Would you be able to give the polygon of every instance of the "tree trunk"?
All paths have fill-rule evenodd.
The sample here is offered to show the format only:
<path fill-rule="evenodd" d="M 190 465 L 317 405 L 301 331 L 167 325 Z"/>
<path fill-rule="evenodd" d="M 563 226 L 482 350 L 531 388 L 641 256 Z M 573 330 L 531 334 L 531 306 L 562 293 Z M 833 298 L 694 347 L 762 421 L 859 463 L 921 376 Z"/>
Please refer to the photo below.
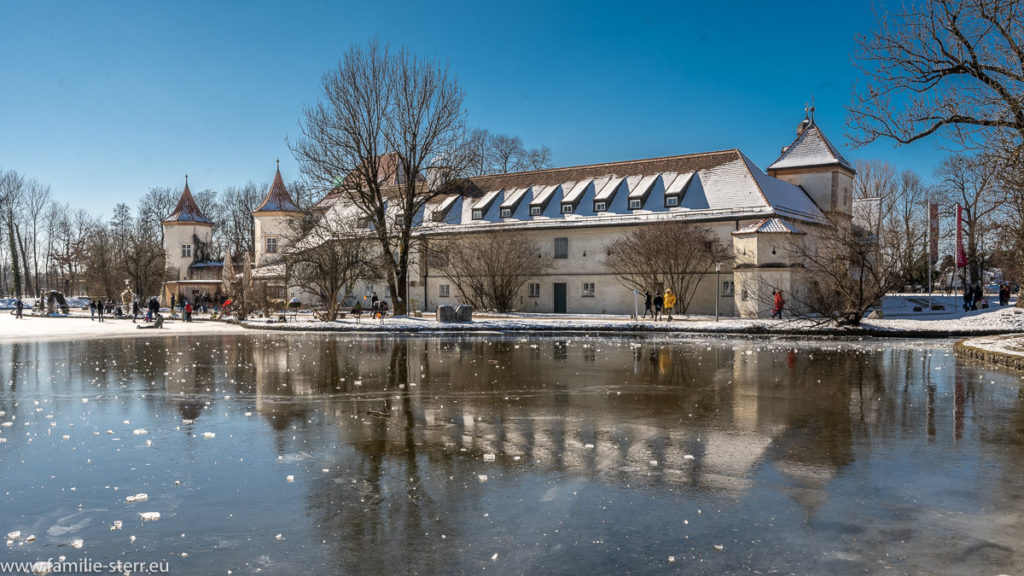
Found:
<path fill-rule="evenodd" d="M 33 289 L 35 283 L 32 278 L 28 259 L 26 254 L 24 237 L 20 234 L 20 229 L 17 229 L 17 239 L 21 252 L 21 259 L 24 272 L 25 282 L 24 280 L 26 294 L 39 296 L 38 295 L 37 291 Z"/>
<path fill-rule="evenodd" d="M 21 289 L 21 282 L 18 258 L 18 254 L 14 231 L 13 218 L 8 220 L 8 227 L 9 245 L 11 253 L 11 260 L 13 289 L 12 291 L 15 296 L 20 298 L 22 294 Z"/>

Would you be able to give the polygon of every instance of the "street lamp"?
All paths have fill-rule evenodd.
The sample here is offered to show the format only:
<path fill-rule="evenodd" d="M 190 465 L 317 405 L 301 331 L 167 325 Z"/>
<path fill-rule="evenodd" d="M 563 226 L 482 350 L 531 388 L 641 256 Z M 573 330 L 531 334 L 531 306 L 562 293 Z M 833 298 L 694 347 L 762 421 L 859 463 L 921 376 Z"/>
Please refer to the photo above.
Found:
<path fill-rule="evenodd" d="M 716 276 L 715 299 L 715 321 L 718 322 L 719 318 L 719 307 L 720 285 L 720 274 L 721 264 L 716 262 L 715 268 Z"/>

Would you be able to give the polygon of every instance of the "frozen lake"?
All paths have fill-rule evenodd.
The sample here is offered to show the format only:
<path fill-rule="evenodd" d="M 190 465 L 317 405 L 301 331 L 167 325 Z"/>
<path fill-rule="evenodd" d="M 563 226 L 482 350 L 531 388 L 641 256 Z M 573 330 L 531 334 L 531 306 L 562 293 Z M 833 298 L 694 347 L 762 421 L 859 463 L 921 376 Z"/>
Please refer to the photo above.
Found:
<path fill-rule="evenodd" d="M 950 342 L 768 340 L 514 337 L 406 338 L 250 334 L 26 343 L 0 345 L 0 534 L 11 534 L 0 561 L 162 562 L 174 574 L 993 574 L 1024 572 L 1024 405 L 1020 375 L 1002 369 L 956 363 Z"/>

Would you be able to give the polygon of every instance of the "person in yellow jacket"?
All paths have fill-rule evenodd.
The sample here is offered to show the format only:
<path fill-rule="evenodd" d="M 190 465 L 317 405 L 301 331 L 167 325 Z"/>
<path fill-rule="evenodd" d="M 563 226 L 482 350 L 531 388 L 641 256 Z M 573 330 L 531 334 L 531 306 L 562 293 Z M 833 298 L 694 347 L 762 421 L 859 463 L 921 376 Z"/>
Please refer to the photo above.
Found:
<path fill-rule="evenodd" d="M 664 295 L 664 308 L 667 314 L 667 321 L 672 321 L 672 312 L 674 307 L 676 303 L 676 296 L 670 288 L 666 288 Z"/>

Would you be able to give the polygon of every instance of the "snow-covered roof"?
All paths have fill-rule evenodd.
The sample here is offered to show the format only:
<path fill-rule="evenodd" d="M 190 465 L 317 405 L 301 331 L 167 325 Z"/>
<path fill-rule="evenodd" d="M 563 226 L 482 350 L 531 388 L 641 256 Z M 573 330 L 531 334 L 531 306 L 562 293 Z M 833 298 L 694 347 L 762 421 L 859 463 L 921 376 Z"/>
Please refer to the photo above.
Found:
<path fill-rule="evenodd" d="M 658 174 L 650 174 L 633 181 L 633 177 L 630 178 L 629 190 L 628 199 L 643 199 L 660 175 Z"/>
<path fill-rule="evenodd" d="M 530 206 L 538 206 L 542 207 L 546 205 L 554 193 L 561 187 L 565 188 L 574 186 L 575 182 L 568 182 L 563 184 L 541 185 L 535 185 L 531 187 L 533 196 L 530 202 Z"/>
<path fill-rule="evenodd" d="M 513 208 L 517 206 L 520 201 L 529 189 L 530 188 L 516 188 L 507 193 L 506 194 L 504 199 L 501 204 L 501 208 Z"/>
<path fill-rule="evenodd" d="M 575 203 L 582 196 L 584 192 L 594 181 L 593 179 L 586 179 L 578 182 L 570 189 L 562 188 L 567 191 L 562 199 L 562 203 Z"/>
<path fill-rule="evenodd" d="M 854 167 L 840 154 L 838 150 L 827 138 L 814 122 L 812 117 L 801 124 L 802 129 L 793 143 L 784 149 L 779 158 L 768 167 L 769 170 L 816 166 L 839 165 L 854 172 Z"/>
<path fill-rule="evenodd" d="M 688 172 L 681 174 L 673 174 L 674 178 L 670 181 L 667 174 L 665 180 L 665 195 L 671 195 L 679 194 L 684 190 L 691 180 L 695 172 Z"/>
<path fill-rule="evenodd" d="M 749 234 L 779 233 L 794 234 L 806 234 L 795 225 L 785 220 L 778 218 L 765 218 L 758 222 L 739 229 L 733 232 L 734 235 Z"/>
<path fill-rule="evenodd" d="M 625 179 L 622 177 L 613 177 L 598 191 L 595 194 L 595 201 L 606 201 L 613 197 Z"/>
<path fill-rule="evenodd" d="M 487 193 L 475 203 L 473 205 L 473 210 L 487 210 L 491 204 L 498 196 L 502 191 L 500 190 L 496 190 Z"/>

